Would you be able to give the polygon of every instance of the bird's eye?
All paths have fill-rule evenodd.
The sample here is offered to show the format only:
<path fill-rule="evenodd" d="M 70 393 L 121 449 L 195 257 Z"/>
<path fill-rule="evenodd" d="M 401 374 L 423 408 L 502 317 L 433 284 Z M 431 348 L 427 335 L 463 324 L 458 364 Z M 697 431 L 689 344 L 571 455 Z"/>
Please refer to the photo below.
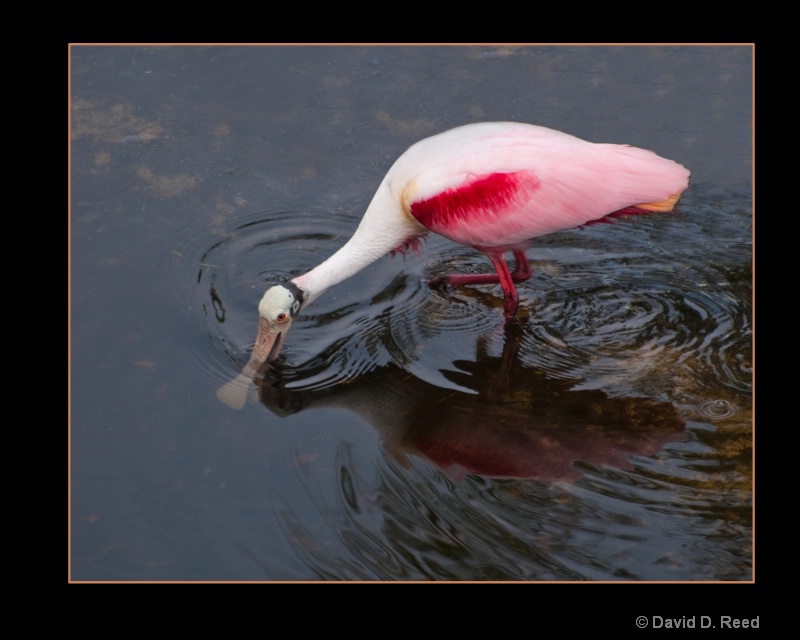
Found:
<path fill-rule="evenodd" d="M 277 314 L 276 319 L 277 322 L 285 322 L 288 316 L 285 312 L 281 312 Z"/>

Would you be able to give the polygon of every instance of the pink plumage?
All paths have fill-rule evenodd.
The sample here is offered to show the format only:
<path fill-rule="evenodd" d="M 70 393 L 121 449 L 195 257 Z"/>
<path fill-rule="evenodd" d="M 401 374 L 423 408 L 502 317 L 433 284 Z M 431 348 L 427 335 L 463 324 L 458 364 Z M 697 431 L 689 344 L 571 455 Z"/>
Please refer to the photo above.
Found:
<path fill-rule="evenodd" d="M 401 157 L 392 169 L 406 175 L 413 193 L 407 196 L 410 214 L 428 229 L 463 244 L 479 247 L 512 247 L 541 235 L 583 225 L 623 210 L 633 213 L 634 206 L 641 212 L 671 210 L 678 196 L 688 185 L 689 172 L 682 166 L 648 151 L 624 145 L 594 144 L 563 133 L 542 127 L 516 123 L 484 123 L 457 128 L 416 144 Z"/>
<path fill-rule="evenodd" d="M 276 358 L 289 327 L 300 308 L 329 287 L 341 282 L 386 253 L 416 247 L 420 237 L 431 231 L 484 252 L 494 264 L 496 274 L 449 275 L 435 280 L 453 285 L 501 283 L 504 293 L 504 314 L 508 319 L 515 315 L 519 299 L 514 285 L 532 276 L 525 250 L 535 237 L 628 214 L 671 211 L 688 184 L 690 172 L 681 165 L 645 150 L 625 145 L 591 143 L 559 131 L 521 123 L 497 122 L 466 125 L 420 141 L 403 153 L 386 174 L 354 235 L 343 247 L 323 263 L 286 284 L 277 285 L 266 292 L 259 306 L 261 321 L 251 364 Z M 510 273 L 504 257 L 509 250 L 516 258 L 516 269 Z"/>

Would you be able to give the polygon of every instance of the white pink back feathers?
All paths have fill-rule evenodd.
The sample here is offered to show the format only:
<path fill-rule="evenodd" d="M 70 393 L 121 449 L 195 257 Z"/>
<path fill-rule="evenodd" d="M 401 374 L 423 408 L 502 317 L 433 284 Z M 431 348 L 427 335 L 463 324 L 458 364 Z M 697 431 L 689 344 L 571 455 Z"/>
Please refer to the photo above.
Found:
<path fill-rule="evenodd" d="M 394 164 L 383 179 L 353 237 L 330 258 L 307 273 L 267 291 L 259 306 L 260 321 L 256 345 L 246 369 L 255 371 L 266 361 L 276 358 L 291 323 L 301 307 L 329 287 L 344 280 L 390 251 L 404 251 L 429 230 L 484 252 L 492 262 L 497 274 L 451 275 L 436 280 L 454 285 L 500 283 L 504 292 L 504 314 L 507 319 L 515 315 L 519 300 L 514 284 L 530 277 L 531 271 L 524 251 L 535 237 L 617 216 L 671 210 L 688 184 L 689 170 L 648 150 L 623 145 L 591 143 L 551 129 L 521 123 L 499 122 L 467 125 L 427 138 L 410 147 Z M 504 254 L 510 250 L 518 261 L 513 274 L 507 267 Z"/>

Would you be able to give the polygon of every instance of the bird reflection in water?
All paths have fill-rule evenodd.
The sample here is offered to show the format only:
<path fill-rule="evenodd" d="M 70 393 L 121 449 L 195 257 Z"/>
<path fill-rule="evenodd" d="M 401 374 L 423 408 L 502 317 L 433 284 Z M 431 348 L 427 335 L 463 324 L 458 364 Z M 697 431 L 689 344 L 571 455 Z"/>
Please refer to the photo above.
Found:
<path fill-rule="evenodd" d="M 523 365 L 517 355 L 523 335 L 519 321 L 506 324 L 502 357 L 488 355 L 486 339 L 478 340 L 476 361 L 455 361 L 456 370 L 441 372 L 450 381 L 475 393 L 442 388 L 428 383 L 391 364 L 351 381 L 321 390 L 296 390 L 287 388 L 274 368 L 267 377 L 254 377 L 261 402 L 278 416 L 287 416 L 309 408 L 343 408 L 355 412 L 377 430 L 388 453 L 405 466 L 409 455 L 424 458 L 444 471 L 450 478 L 461 479 L 468 474 L 494 478 L 534 478 L 571 481 L 582 475 L 575 463 L 631 469 L 630 455 L 651 456 L 668 443 L 685 439 L 685 424 L 672 404 L 641 397 L 611 397 L 599 390 L 574 389 L 580 381 L 552 378 L 544 371 Z"/>

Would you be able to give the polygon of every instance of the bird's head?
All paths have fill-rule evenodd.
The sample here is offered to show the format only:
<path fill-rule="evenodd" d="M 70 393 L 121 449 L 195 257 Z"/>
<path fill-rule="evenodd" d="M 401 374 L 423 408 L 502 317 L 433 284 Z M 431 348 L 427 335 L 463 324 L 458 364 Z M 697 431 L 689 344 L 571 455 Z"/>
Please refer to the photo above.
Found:
<path fill-rule="evenodd" d="M 305 292 L 292 282 L 273 286 L 265 292 L 258 306 L 260 316 L 256 343 L 250 359 L 251 366 L 256 369 L 266 362 L 270 362 L 276 359 L 280 353 L 282 345 L 295 317 L 306 300 Z"/>

